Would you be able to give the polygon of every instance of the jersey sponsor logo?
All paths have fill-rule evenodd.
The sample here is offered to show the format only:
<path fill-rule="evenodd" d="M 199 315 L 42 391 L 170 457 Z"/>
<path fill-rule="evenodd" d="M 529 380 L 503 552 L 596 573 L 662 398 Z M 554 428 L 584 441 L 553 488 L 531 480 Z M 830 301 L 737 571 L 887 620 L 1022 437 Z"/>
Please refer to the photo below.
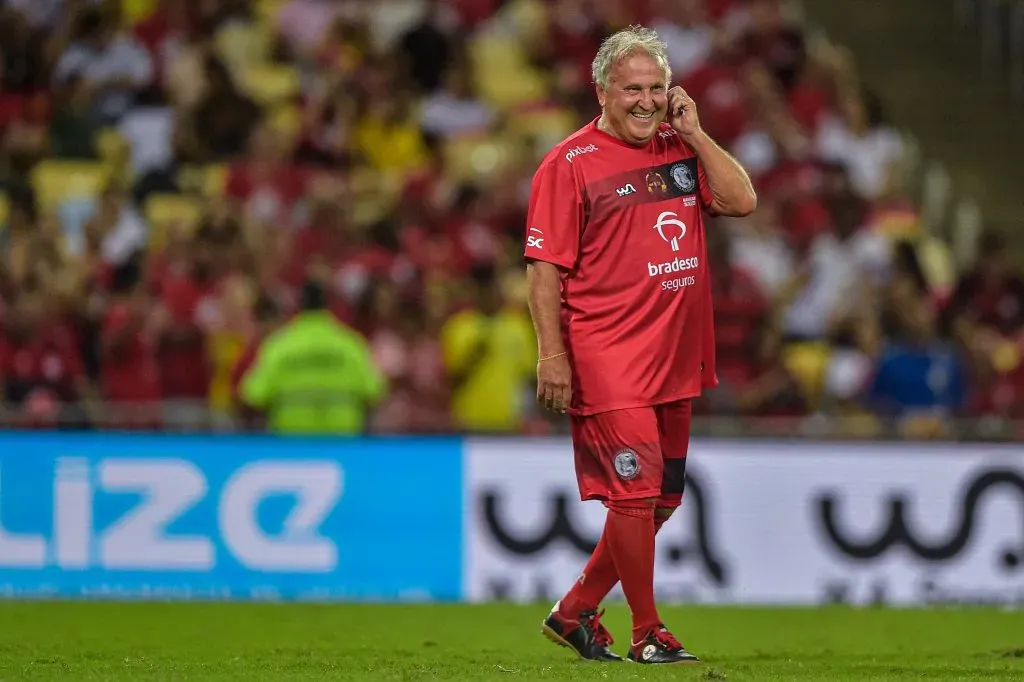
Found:
<path fill-rule="evenodd" d="M 619 188 L 618 187 L 616 191 L 619 197 L 623 197 L 635 193 L 637 191 L 633 185 L 628 183 L 624 186 Z"/>
<path fill-rule="evenodd" d="M 535 248 L 539 250 L 543 249 L 543 243 L 544 239 L 542 231 L 536 228 L 529 228 L 530 233 L 536 233 L 528 235 L 527 240 L 527 248 Z"/>
<path fill-rule="evenodd" d="M 694 256 L 689 258 L 679 258 L 663 263 L 656 263 L 648 262 L 648 268 L 649 276 L 652 277 L 683 272 L 696 269 L 700 266 L 698 257 Z"/>
<path fill-rule="evenodd" d="M 680 163 L 673 166 L 670 170 L 670 175 L 674 184 L 678 187 L 679 190 L 685 193 L 689 193 L 693 191 L 696 184 L 692 173 L 689 167 L 685 163 Z"/>
<path fill-rule="evenodd" d="M 673 252 L 678 252 L 680 247 L 678 241 L 686 235 L 686 226 L 676 213 L 671 211 L 665 211 L 660 214 L 653 228 L 657 231 L 663 240 L 669 243 Z"/>
<path fill-rule="evenodd" d="M 668 190 L 667 185 L 662 175 L 656 171 L 652 171 L 647 173 L 645 180 L 648 193 L 653 194 L 665 194 Z"/>
<path fill-rule="evenodd" d="M 566 161 L 572 163 L 574 158 L 581 155 L 596 151 L 598 151 L 598 146 L 591 144 L 585 147 L 576 147 L 568 150 L 565 155 Z"/>

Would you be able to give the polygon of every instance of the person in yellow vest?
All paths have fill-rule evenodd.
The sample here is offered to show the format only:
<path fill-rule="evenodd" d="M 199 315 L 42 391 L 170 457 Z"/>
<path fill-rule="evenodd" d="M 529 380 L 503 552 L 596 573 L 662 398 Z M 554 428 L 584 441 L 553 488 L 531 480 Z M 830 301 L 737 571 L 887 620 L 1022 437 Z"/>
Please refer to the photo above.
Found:
<path fill-rule="evenodd" d="M 441 338 L 445 364 L 452 386 L 452 418 L 459 429 L 469 432 L 505 433 L 517 431 L 534 406 L 533 398 L 537 350 L 535 336 L 526 306 L 523 284 L 518 273 L 499 279 L 492 268 L 477 270 L 474 276 L 473 306 L 453 314 L 442 327 Z"/>

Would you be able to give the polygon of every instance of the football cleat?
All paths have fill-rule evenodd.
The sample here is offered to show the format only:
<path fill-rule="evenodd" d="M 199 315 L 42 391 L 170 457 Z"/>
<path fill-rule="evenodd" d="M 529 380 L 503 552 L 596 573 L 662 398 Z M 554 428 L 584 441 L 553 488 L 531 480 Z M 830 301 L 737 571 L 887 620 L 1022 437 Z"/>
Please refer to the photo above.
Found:
<path fill-rule="evenodd" d="M 571 649 L 582 659 L 597 661 L 624 661 L 621 657 L 610 650 L 613 639 L 610 633 L 600 621 L 603 611 L 599 613 L 595 610 L 586 611 L 581 613 L 578 620 L 566 619 L 558 613 L 559 603 L 556 604 L 542 624 L 542 633 L 552 642 Z"/>
<path fill-rule="evenodd" d="M 641 642 L 632 644 L 627 656 L 630 661 L 643 664 L 669 664 L 696 663 L 700 660 L 697 656 L 685 650 L 682 644 L 662 625 L 651 631 Z"/>

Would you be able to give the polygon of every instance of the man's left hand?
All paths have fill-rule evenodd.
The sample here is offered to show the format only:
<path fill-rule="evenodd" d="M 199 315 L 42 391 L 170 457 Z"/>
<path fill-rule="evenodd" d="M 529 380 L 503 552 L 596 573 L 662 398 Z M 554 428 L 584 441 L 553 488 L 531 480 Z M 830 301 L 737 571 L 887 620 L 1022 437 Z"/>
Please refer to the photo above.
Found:
<path fill-rule="evenodd" d="M 668 92 L 668 110 L 666 119 L 677 133 L 684 137 L 693 137 L 701 132 L 701 128 L 696 105 L 694 101 L 681 86 L 674 86 Z"/>

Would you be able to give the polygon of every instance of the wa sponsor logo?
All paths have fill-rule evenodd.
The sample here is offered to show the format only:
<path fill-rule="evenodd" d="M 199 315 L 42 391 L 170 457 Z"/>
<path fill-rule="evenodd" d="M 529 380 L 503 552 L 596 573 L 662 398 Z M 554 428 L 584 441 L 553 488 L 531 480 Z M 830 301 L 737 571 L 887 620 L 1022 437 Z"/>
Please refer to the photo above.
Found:
<path fill-rule="evenodd" d="M 1020 582 L 1024 564 L 1024 476 L 1013 468 L 980 469 L 962 480 L 958 494 L 948 496 L 946 518 L 941 529 L 927 528 L 929 520 L 943 517 L 932 508 L 926 513 L 917 510 L 922 505 L 911 489 L 894 489 L 885 494 L 877 513 L 868 514 L 874 520 L 872 529 L 854 519 L 849 529 L 851 515 L 841 511 L 848 504 L 837 489 L 819 493 L 814 501 L 813 520 L 820 535 L 833 552 L 860 567 L 872 576 L 868 581 L 832 580 L 826 587 L 826 600 L 841 603 L 855 601 L 885 604 L 893 601 L 894 593 L 907 591 L 893 584 L 890 573 L 881 569 L 895 562 L 907 564 L 916 574 L 913 587 L 916 603 L 936 605 L 1024 605 L 1024 587 Z M 969 579 L 972 574 L 990 576 L 985 581 Z M 962 573 L 965 566 L 972 567 L 970 573 Z"/>
<path fill-rule="evenodd" d="M 628 183 L 624 186 L 619 188 L 618 187 L 616 191 L 619 197 L 629 196 L 627 195 L 633 194 L 637 191 L 633 185 Z"/>
<path fill-rule="evenodd" d="M 593 152 L 598 151 L 598 146 L 591 144 L 585 147 L 577 147 L 567 150 L 565 157 L 565 161 L 572 163 L 575 158 L 582 155 Z"/>

